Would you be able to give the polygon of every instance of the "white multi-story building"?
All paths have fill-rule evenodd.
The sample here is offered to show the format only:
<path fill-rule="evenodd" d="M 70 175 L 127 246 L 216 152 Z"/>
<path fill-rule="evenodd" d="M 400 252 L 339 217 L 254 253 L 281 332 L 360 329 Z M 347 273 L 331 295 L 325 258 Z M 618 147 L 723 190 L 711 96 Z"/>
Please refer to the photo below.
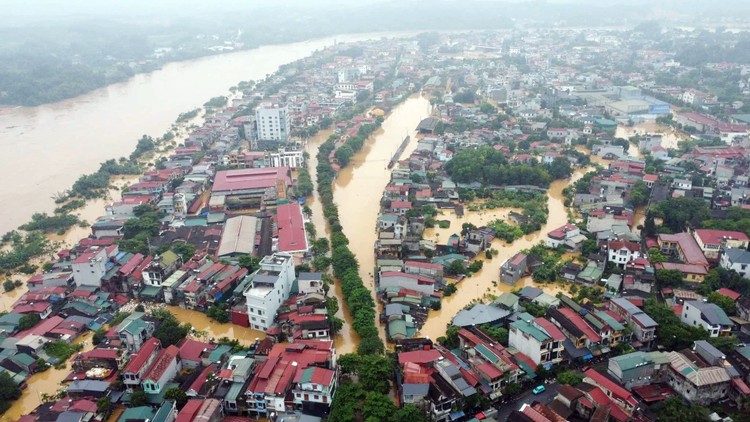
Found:
<path fill-rule="evenodd" d="M 255 114 L 258 137 L 259 140 L 268 141 L 276 141 L 284 143 L 288 141 L 290 134 L 290 120 L 287 106 L 276 103 L 266 102 L 259 105 L 256 110 Z"/>
<path fill-rule="evenodd" d="M 564 334 L 551 322 L 543 318 L 536 318 L 534 319 L 520 319 L 510 324 L 509 339 L 509 345 L 528 356 L 538 365 L 552 364 L 560 362 L 563 358 L 562 353 L 564 349 L 563 342 L 565 338 Z"/>
<path fill-rule="evenodd" d="M 292 255 L 284 253 L 277 253 L 264 257 L 261 261 L 259 270 L 250 275 L 250 283 L 244 294 L 247 304 L 248 315 L 251 328 L 264 331 L 272 325 L 277 311 L 282 302 L 288 298 L 295 277 L 294 262 Z"/>
<path fill-rule="evenodd" d="M 682 312 L 680 316 L 682 323 L 692 326 L 701 326 L 709 333 L 710 337 L 716 337 L 730 335 L 734 324 L 728 317 L 721 307 L 715 304 L 701 301 L 685 301 Z"/>
<path fill-rule="evenodd" d="M 300 150 L 296 151 L 286 151 L 283 147 L 276 152 L 269 153 L 267 157 L 268 165 L 270 167 L 279 167 L 300 168 L 304 166 L 304 160 L 303 151 Z"/>
<path fill-rule="evenodd" d="M 734 248 L 727 248 L 721 256 L 720 263 L 721 267 L 728 270 L 734 270 L 744 278 L 746 279 L 750 278 L 750 253 L 746 250 Z"/>
<path fill-rule="evenodd" d="M 105 274 L 107 270 L 106 266 L 108 259 L 107 250 L 104 248 L 92 248 L 79 256 L 72 262 L 73 278 L 76 285 L 79 286 L 83 285 L 101 287 L 101 279 Z"/>

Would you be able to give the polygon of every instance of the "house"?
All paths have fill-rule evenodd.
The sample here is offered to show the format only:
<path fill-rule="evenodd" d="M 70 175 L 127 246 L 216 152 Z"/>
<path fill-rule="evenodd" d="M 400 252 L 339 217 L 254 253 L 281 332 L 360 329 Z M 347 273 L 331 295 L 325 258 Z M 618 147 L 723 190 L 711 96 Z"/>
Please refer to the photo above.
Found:
<path fill-rule="evenodd" d="M 659 234 L 657 240 L 659 246 L 662 252 L 668 255 L 673 256 L 684 263 L 689 264 L 708 266 L 708 262 L 700 247 L 693 236 L 685 232 L 674 234 Z"/>
<path fill-rule="evenodd" d="M 462 328 L 458 333 L 460 353 L 456 354 L 451 354 L 446 357 L 450 360 L 456 356 L 468 364 L 469 369 L 474 372 L 469 375 L 478 378 L 478 388 L 492 400 L 499 398 L 504 394 L 504 389 L 509 385 L 517 382 L 524 373 L 514 361 L 509 351 L 499 343 L 488 336 L 481 329 L 470 329 Z"/>
<path fill-rule="evenodd" d="M 668 381 L 669 385 L 686 400 L 692 403 L 703 405 L 708 405 L 727 396 L 729 389 L 730 377 L 724 367 L 706 365 L 701 359 L 689 350 L 681 352 L 668 352 L 670 370 Z"/>
<path fill-rule="evenodd" d="M 435 280 L 414 274 L 409 274 L 401 272 L 380 272 L 378 279 L 378 287 L 381 292 L 391 287 L 397 287 L 420 292 L 425 295 L 430 295 L 434 293 L 435 289 Z"/>
<path fill-rule="evenodd" d="M 277 242 L 275 250 L 280 252 L 293 254 L 298 253 L 305 253 L 309 249 L 301 206 L 296 202 L 279 205 L 277 208 L 276 222 L 278 230 Z"/>
<path fill-rule="evenodd" d="M 444 270 L 442 265 L 418 261 L 405 261 L 403 267 L 405 273 L 414 274 L 421 276 L 430 278 L 434 280 L 439 281 L 443 279 Z"/>
<path fill-rule="evenodd" d="M 711 303 L 699 301 L 685 301 L 682 312 L 680 316 L 682 323 L 692 326 L 701 326 L 709 333 L 710 337 L 715 337 L 731 335 L 734 324 L 722 309 L 718 305 Z"/>
<path fill-rule="evenodd" d="M 151 338 L 145 342 L 138 352 L 132 355 L 128 363 L 122 371 L 123 382 L 129 390 L 140 385 L 146 372 L 158 355 L 161 349 L 161 344 L 159 340 L 155 338 Z"/>
<path fill-rule="evenodd" d="M 725 269 L 735 271 L 744 278 L 750 279 L 750 251 L 744 250 L 745 249 L 727 248 L 721 256 L 720 261 L 720 266 Z"/>
<path fill-rule="evenodd" d="M 530 358 L 537 365 L 543 365 L 547 367 L 560 362 L 563 358 L 562 353 L 564 349 L 563 343 L 566 338 L 562 332 L 551 322 L 544 318 L 533 318 L 528 314 L 522 313 L 522 318 L 510 324 L 509 337 L 509 345 Z"/>
<path fill-rule="evenodd" d="M 704 255 L 710 261 L 718 262 L 721 249 L 732 248 L 747 250 L 750 239 L 745 233 L 735 231 L 721 230 L 697 229 L 693 232 L 693 236 Z"/>
<path fill-rule="evenodd" d="M 518 253 L 501 265 L 500 276 L 500 280 L 504 283 L 512 285 L 516 283 L 522 276 L 526 274 L 528 256 L 522 253 Z"/>
<path fill-rule="evenodd" d="M 619 356 L 611 357 L 608 362 L 608 373 L 621 385 L 630 391 L 635 387 L 642 386 L 666 381 L 667 377 L 667 370 L 669 363 L 668 355 L 664 352 L 647 352 L 638 351 Z"/>
<path fill-rule="evenodd" d="M 336 388 L 336 372 L 330 369 L 317 367 L 308 367 L 295 375 L 292 393 L 294 397 L 294 403 L 297 408 L 308 414 L 326 414 L 331 405 Z"/>
<path fill-rule="evenodd" d="M 101 287 L 101 278 L 106 274 L 107 270 L 108 256 L 106 248 L 99 248 L 97 249 L 92 249 L 80 255 L 73 260 L 71 266 L 72 266 L 74 282 L 79 286 L 84 285 Z"/>
<path fill-rule="evenodd" d="M 288 298 L 295 277 L 294 260 L 291 255 L 283 253 L 277 253 L 264 257 L 260 262 L 260 268 L 254 273 L 248 276 L 249 282 L 243 293 L 245 297 L 248 315 L 250 319 L 250 326 L 257 330 L 266 330 L 271 327 L 280 304 Z"/>
<path fill-rule="evenodd" d="M 395 214 L 401 216 L 405 215 L 408 210 L 412 209 L 412 203 L 409 201 L 392 201 L 390 211 Z"/>
<path fill-rule="evenodd" d="M 633 331 L 633 335 L 636 340 L 630 343 L 634 348 L 638 349 L 642 347 L 647 348 L 651 348 L 655 340 L 655 333 L 658 323 L 634 304 L 627 299 L 623 298 L 613 298 L 609 304 L 609 309 L 620 317 L 625 320 L 627 324 Z"/>
<path fill-rule="evenodd" d="M 663 269 L 668 270 L 676 270 L 681 272 L 683 276 L 683 280 L 687 282 L 702 283 L 708 273 L 707 267 L 702 265 L 686 264 L 667 262 L 657 263 L 653 266 L 657 270 Z"/>
<path fill-rule="evenodd" d="M 173 379 L 181 368 L 181 364 L 179 358 L 179 350 L 176 346 L 173 345 L 161 350 L 147 371 L 145 373 L 141 385 L 144 391 L 149 394 L 159 394 L 169 381 Z"/>
<path fill-rule="evenodd" d="M 628 414 L 632 414 L 632 413 L 638 405 L 638 401 L 630 392 L 600 373 L 593 369 L 588 369 L 583 372 L 584 378 L 584 382 L 598 387 L 603 391 L 612 402 Z"/>
<path fill-rule="evenodd" d="M 128 351 L 132 353 L 139 350 L 146 340 L 152 337 L 155 327 L 154 322 L 144 319 L 145 314 L 142 312 L 134 312 L 122 321 L 115 330 L 120 340 L 125 344 Z"/>
<path fill-rule="evenodd" d="M 557 248 L 558 246 L 562 246 L 567 249 L 572 250 L 579 250 L 582 244 L 586 239 L 586 237 L 580 233 L 580 229 L 574 224 L 567 224 L 549 232 L 546 239 L 546 245 L 551 248 Z"/>
<path fill-rule="evenodd" d="M 153 260 L 141 269 L 141 277 L 145 285 L 159 287 L 180 265 L 180 257 L 170 250 L 169 250 L 153 258 Z"/>
<path fill-rule="evenodd" d="M 179 351 L 178 355 L 180 359 L 182 368 L 190 369 L 194 369 L 206 363 L 204 357 L 209 355 L 211 351 L 213 351 L 216 346 L 212 344 L 202 342 L 187 338 L 181 341 L 178 345 Z"/>
<path fill-rule="evenodd" d="M 298 292 L 301 294 L 309 294 L 313 293 L 322 294 L 324 293 L 322 277 L 322 273 L 314 272 L 300 272 L 297 277 L 298 281 Z"/>
<path fill-rule="evenodd" d="M 622 269 L 624 269 L 626 264 L 631 261 L 641 257 L 641 247 L 639 243 L 627 241 L 616 241 L 608 241 L 608 262 L 613 263 Z"/>

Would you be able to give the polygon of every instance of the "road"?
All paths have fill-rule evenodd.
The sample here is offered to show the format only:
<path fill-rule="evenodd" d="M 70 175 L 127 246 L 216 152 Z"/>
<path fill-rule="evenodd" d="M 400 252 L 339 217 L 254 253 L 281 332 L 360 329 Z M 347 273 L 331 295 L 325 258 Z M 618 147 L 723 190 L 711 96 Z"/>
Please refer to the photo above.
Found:
<path fill-rule="evenodd" d="M 508 419 L 513 410 L 520 410 L 520 409 L 524 403 L 530 404 L 535 401 L 545 404 L 549 404 L 556 397 L 559 384 L 556 382 L 545 385 L 546 390 L 542 393 L 537 395 L 533 394 L 531 389 L 523 393 L 516 399 L 502 405 L 498 408 L 498 413 L 495 417 L 496 420 L 501 421 L 509 420 Z"/>

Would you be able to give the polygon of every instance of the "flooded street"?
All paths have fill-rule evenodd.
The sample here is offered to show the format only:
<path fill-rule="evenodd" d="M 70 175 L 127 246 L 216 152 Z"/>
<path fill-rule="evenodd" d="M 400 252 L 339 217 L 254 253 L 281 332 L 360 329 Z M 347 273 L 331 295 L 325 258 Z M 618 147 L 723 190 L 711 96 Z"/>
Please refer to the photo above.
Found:
<path fill-rule="evenodd" d="M 544 240 L 548 232 L 568 222 L 567 212 L 563 204 L 563 189 L 583 176 L 588 169 L 577 169 L 570 179 L 554 181 L 550 186 L 548 193 L 548 203 L 549 215 L 547 223 L 538 231 L 518 239 L 509 245 L 503 240 L 495 239 L 490 246 L 500 252 L 489 261 L 481 253 L 478 259 L 484 261 L 483 269 L 457 284 L 458 289 L 457 293 L 443 298 L 441 311 L 430 311 L 429 317 L 420 331 L 420 335 L 434 339 L 445 334 L 446 327 L 457 313 L 476 299 L 488 298 L 526 286 L 533 286 L 541 288 L 547 293 L 554 295 L 560 292 L 567 292 L 568 286 L 563 283 L 538 284 L 532 281 L 530 277 L 524 277 L 513 286 L 499 282 L 499 269 L 504 262 L 518 252 L 531 247 Z M 509 209 L 505 208 L 475 212 L 468 211 L 463 218 L 459 218 L 451 211 L 437 216 L 436 219 L 452 221 L 449 229 L 427 229 L 423 238 L 434 240 L 438 243 L 445 243 L 451 234 L 460 233 L 462 224 L 469 222 L 479 227 L 499 218 L 506 219 Z"/>
<path fill-rule="evenodd" d="M 61 383 L 71 373 L 71 366 L 69 361 L 63 369 L 56 369 L 52 367 L 45 371 L 32 375 L 27 381 L 27 387 L 23 390 L 20 398 L 14 402 L 10 409 L 3 414 L 0 421 L 14 421 L 31 411 L 39 405 L 44 394 L 50 395 L 54 394 L 63 387 Z M 74 344 L 83 344 L 84 346 L 81 353 L 93 349 L 93 345 L 91 342 L 92 332 L 89 332 L 75 340 Z"/>
<path fill-rule="evenodd" d="M 388 162 L 407 134 L 413 138 L 401 157 L 408 157 L 416 147 L 415 130 L 420 121 L 430 115 L 430 103 L 425 97 L 414 96 L 395 108 L 383 123 L 381 128 L 367 140 L 362 150 L 353 156 L 350 165 L 340 171 L 334 183 L 334 199 L 339 208 L 340 221 L 350 242 L 349 247 L 357 256 L 360 266 L 360 274 L 366 286 L 372 289 L 374 297 L 373 273 L 375 265 L 373 248 L 376 238 L 376 224 L 383 192 L 390 179 L 390 171 L 387 167 Z M 384 339 L 384 326 L 376 323 Z"/>

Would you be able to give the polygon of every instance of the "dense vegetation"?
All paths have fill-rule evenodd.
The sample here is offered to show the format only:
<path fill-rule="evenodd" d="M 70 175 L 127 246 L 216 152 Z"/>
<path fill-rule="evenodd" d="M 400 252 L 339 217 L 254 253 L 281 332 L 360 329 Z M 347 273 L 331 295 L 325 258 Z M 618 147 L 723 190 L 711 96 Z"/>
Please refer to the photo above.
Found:
<path fill-rule="evenodd" d="M 165 309 L 157 309 L 152 311 L 151 312 L 151 316 L 160 321 L 159 325 L 154 332 L 153 337 L 159 339 L 163 347 L 165 348 L 171 345 L 175 345 L 189 334 L 192 328 L 191 324 L 188 323 L 180 324 L 174 315 Z"/>
<path fill-rule="evenodd" d="M 0 414 L 1 414 L 8 410 L 13 402 L 21 396 L 21 389 L 16 384 L 8 372 L 4 371 L 0 371 Z"/>
<path fill-rule="evenodd" d="M 467 183 L 478 182 L 484 185 L 531 185 L 545 187 L 551 182 L 552 177 L 546 167 L 539 165 L 514 164 L 509 162 L 503 152 L 495 150 L 491 147 L 485 146 L 477 149 L 469 149 L 458 151 L 445 166 L 446 171 L 453 181 L 460 183 Z"/>
<path fill-rule="evenodd" d="M 309 196 L 313 191 L 313 185 L 311 177 L 308 170 L 305 168 L 301 168 L 299 171 L 297 181 L 297 185 L 295 189 L 297 195 L 302 197 Z"/>

